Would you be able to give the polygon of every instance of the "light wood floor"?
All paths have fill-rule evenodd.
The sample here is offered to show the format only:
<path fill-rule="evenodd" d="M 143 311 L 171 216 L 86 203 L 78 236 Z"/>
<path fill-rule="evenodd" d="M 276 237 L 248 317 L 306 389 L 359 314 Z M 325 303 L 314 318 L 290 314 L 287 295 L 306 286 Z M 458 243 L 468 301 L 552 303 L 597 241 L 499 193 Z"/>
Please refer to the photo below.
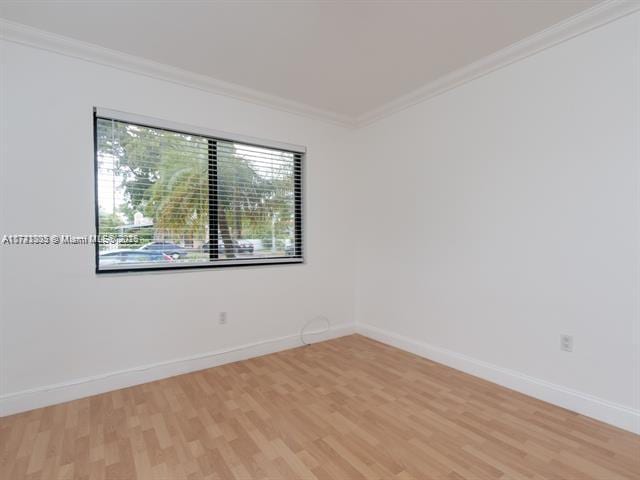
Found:
<path fill-rule="evenodd" d="M 160 479 L 165 480 L 228 479 L 418 479 L 593 479 L 608 480 L 640 478 L 640 437 L 356 335 L 117 391 L 0 419 L 0 476 L 1 480 L 38 479 Z"/>

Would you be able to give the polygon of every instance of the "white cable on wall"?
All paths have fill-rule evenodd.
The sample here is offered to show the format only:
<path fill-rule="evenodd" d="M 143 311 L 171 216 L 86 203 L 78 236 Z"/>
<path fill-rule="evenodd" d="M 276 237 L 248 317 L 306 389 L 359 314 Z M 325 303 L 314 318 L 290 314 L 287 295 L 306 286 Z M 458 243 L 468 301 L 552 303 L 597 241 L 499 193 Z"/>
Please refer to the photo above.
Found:
<path fill-rule="evenodd" d="M 317 316 L 307 322 L 302 328 L 300 332 L 300 339 L 302 344 L 307 346 L 312 344 L 305 341 L 305 335 L 311 336 L 323 334 L 329 331 L 331 327 L 331 324 L 328 318 L 324 316 Z M 306 331 L 309 326 L 315 322 L 320 322 L 318 321 L 326 323 L 326 329 L 319 331 L 308 332 Z"/>

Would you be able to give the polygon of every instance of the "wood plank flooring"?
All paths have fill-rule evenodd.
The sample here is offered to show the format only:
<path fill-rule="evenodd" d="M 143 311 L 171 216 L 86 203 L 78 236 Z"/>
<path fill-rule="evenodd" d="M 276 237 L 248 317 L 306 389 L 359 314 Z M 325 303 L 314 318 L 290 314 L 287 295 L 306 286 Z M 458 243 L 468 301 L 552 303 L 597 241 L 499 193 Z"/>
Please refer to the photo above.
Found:
<path fill-rule="evenodd" d="M 0 476 L 1 480 L 134 479 L 182 480 L 217 479 L 300 479 L 304 480 L 391 479 L 411 480 L 540 479 L 611 480 L 640 479 L 640 437 L 368 339 L 356 335 L 167 379 L 0 419 Z"/>

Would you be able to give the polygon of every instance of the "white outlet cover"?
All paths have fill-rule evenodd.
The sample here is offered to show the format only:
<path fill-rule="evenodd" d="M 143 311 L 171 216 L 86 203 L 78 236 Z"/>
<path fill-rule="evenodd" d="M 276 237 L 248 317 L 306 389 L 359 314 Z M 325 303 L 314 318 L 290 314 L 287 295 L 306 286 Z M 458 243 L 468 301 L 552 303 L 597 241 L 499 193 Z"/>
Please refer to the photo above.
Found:
<path fill-rule="evenodd" d="M 560 339 L 561 341 L 560 347 L 562 351 L 572 352 L 573 350 L 573 337 L 569 335 L 561 335 Z"/>

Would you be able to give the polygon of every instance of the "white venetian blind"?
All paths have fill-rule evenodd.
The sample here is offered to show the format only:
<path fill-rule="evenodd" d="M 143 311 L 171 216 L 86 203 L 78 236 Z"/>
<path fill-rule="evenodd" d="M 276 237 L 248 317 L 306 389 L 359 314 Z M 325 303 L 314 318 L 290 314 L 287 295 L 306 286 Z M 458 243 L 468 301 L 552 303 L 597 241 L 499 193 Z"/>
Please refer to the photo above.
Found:
<path fill-rule="evenodd" d="M 302 151 L 283 149 L 208 135 L 177 128 L 150 126 L 150 122 L 133 121 L 95 115 L 96 183 L 96 209 L 98 234 L 109 239 L 96 247 L 97 272 L 149 269 L 196 267 L 266 263 L 301 262 L 303 258 L 302 185 Z"/>

